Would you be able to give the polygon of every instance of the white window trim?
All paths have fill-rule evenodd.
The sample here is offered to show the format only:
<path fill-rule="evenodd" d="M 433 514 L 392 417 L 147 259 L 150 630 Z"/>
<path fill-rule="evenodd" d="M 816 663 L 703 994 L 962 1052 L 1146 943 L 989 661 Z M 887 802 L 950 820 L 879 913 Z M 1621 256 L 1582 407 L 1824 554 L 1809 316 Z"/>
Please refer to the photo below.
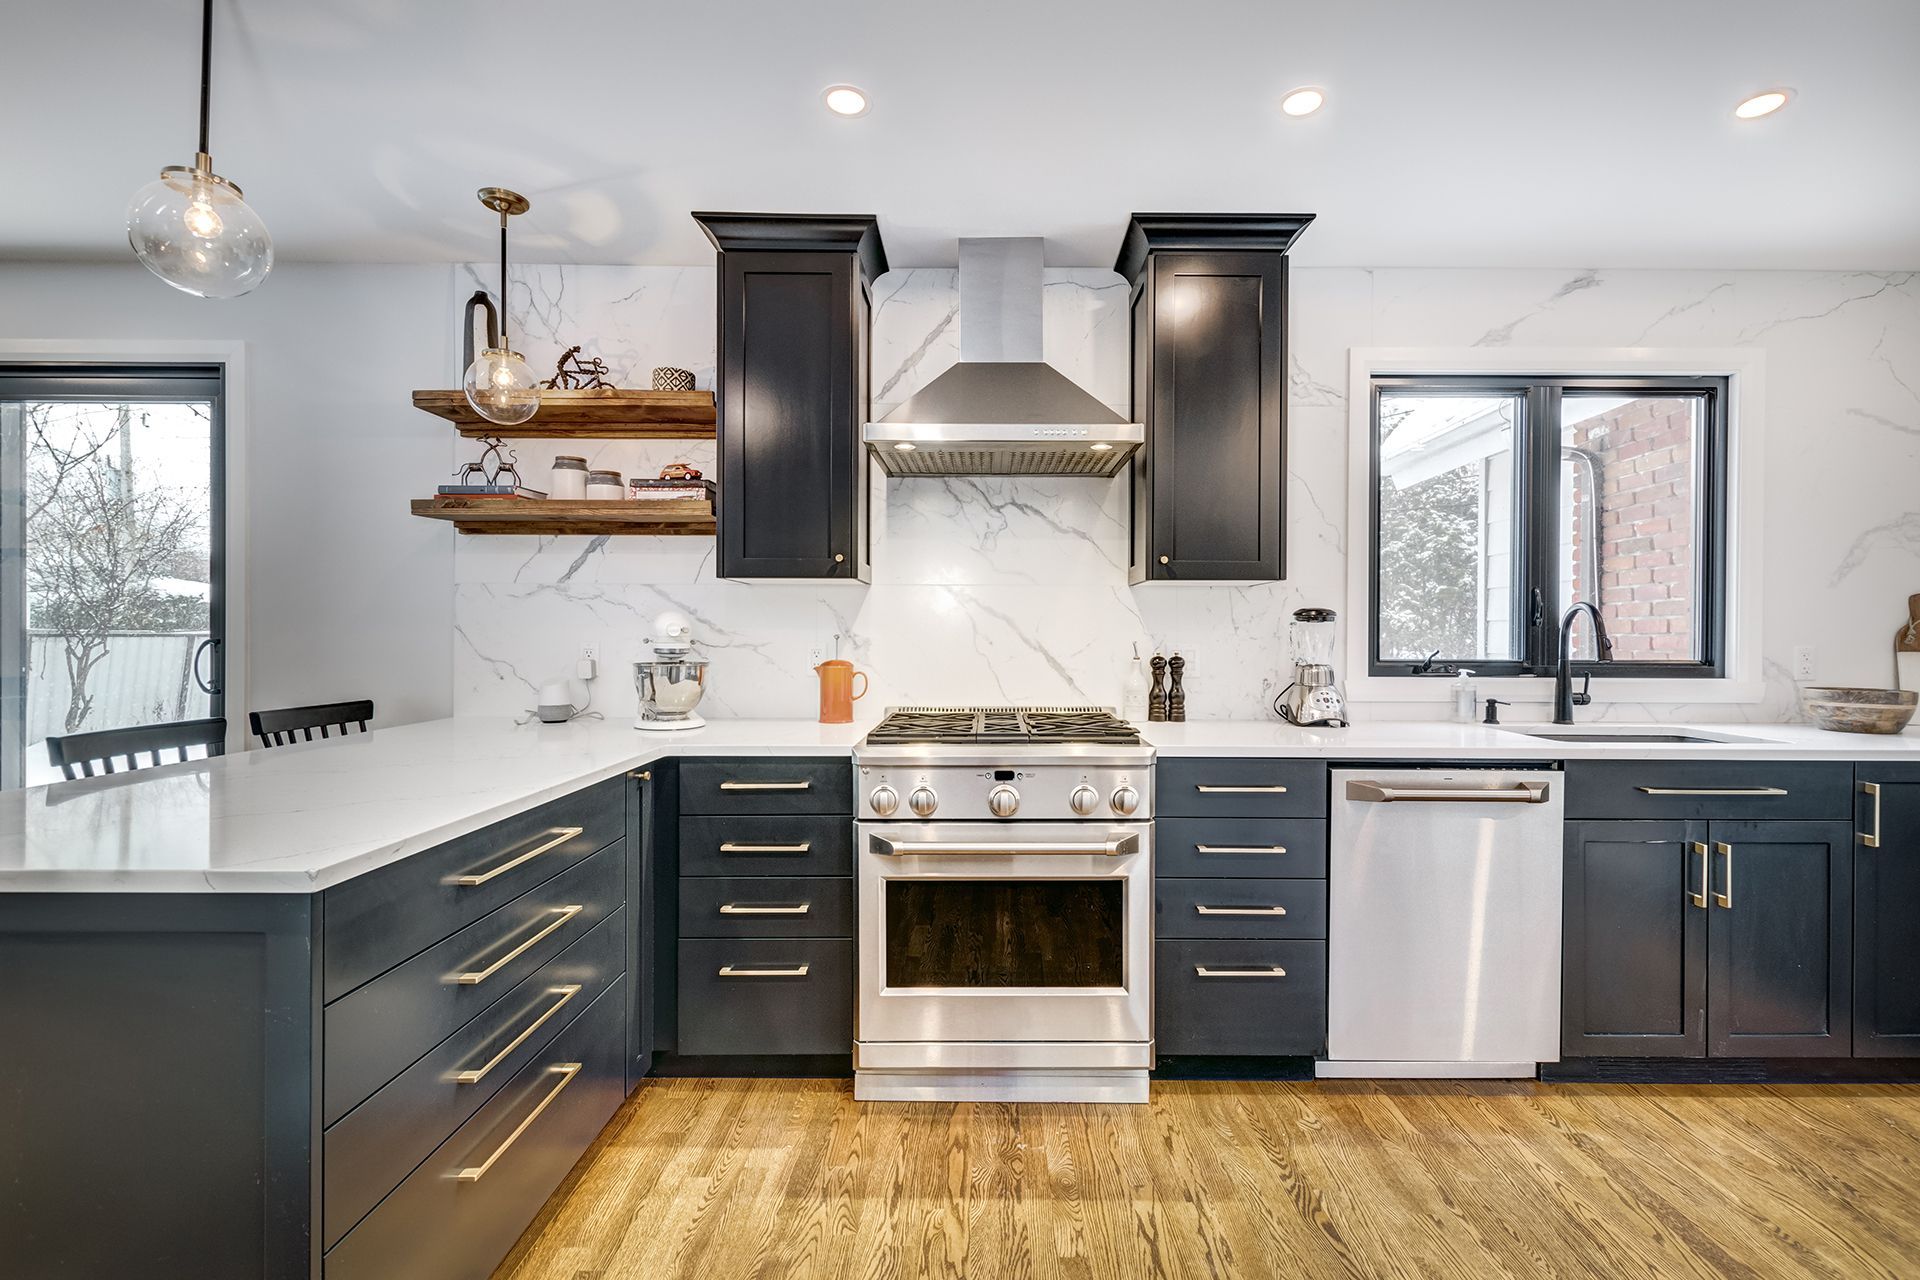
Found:
<path fill-rule="evenodd" d="M 1726 676 L 1710 678 L 1628 678 L 1596 680 L 1591 687 L 1595 704 L 1669 705 L 1758 702 L 1765 694 L 1761 656 L 1761 571 L 1764 452 L 1764 369 L 1762 352 L 1751 348 L 1481 348 L 1434 347 L 1430 348 L 1351 348 L 1349 361 L 1348 562 L 1346 661 L 1348 699 L 1361 704 L 1450 702 L 1452 678 L 1368 675 L 1368 624 L 1371 608 L 1371 384 L 1375 376 L 1468 374 L 1725 377 L 1728 381 L 1728 572 Z M 1497 697 L 1520 703 L 1550 701 L 1550 676 L 1473 677 L 1481 698 Z"/>
<path fill-rule="evenodd" d="M 248 396 L 245 342 L 234 340 L 45 340 L 0 338 L 0 363 L 48 362 L 93 362 L 135 364 L 218 364 L 223 368 L 225 430 L 226 582 L 225 675 L 227 732 L 226 749 L 231 752 L 247 749 L 246 711 L 251 705 L 248 653 L 248 488 L 247 484 Z"/>

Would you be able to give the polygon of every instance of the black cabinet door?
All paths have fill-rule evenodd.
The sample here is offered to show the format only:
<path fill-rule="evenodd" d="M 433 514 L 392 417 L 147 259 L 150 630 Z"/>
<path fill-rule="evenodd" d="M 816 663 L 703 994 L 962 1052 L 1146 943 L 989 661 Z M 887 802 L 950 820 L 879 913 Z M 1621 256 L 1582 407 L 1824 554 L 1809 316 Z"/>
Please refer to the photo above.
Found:
<path fill-rule="evenodd" d="M 1562 1052 L 1567 1057 L 1626 1056 L 1704 1056 L 1707 1045 L 1707 989 L 1708 911 L 1703 893 L 1707 824 L 1684 821 L 1577 821 L 1565 825 Z"/>
<path fill-rule="evenodd" d="M 719 563 L 723 578 L 855 578 L 860 544 L 856 503 L 865 496 L 855 488 L 863 459 L 860 435 L 866 400 L 862 357 L 866 302 L 852 257 L 841 253 L 733 252 L 722 253 L 719 382 Z"/>
<path fill-rule="evenodd" d="M 1854 1055 L 1862 1057 L 1920 1056 L 1920 764 L 1861 766 L 1854 859 Z"/>
<path fill-rule="evenodd" d="M 1852 824 L 1844 822 L 1725 820 L 1710 823 L 1711 865 L 1708 982 L 1708 1042 L 1711 1055 L 1740 1057 L 1849 1056 L 1852 1050 Z"/>
<path fill-rule="evenodd" d="M 626 1089 L 631 1092 L 650 1068 L 654 1047 L 655 1005 L 653 952 L 656 942 L 654 926 L 656 883 L 654 825 L 655 821 L 655 790 L 652 767 L 629 772 L 630 789 L 627 794 L 627 865 L 625 962 L 629 980 L 629 999 Z"/>
<path fill-rule="evenodd" d="M 1148 407 L 1151 507 L 1146 574 L 1149 580 L 1274 580 L 1283 577 L 1285 257 L 1273 252 L 1156 255 L 1153 264 L 1152 373 Z"/>

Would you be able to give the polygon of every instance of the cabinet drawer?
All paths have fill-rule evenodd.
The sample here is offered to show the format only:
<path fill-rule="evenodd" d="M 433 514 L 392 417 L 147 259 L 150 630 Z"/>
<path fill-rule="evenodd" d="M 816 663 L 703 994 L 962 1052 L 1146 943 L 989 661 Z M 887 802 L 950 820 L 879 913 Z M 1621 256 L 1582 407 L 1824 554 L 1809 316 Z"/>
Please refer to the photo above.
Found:
<path fill-rule="evenodd" d="M 682 814 L 852 814 L 852 766 L 849 757 L 755 758 L 683 761 L 680 766 L 680 802 Z"/>
<path fill-rule="evenodd" d="M 1164 1055 L 1313 1055 L 1324 1051 L 1326 1032 L 1326 945 L 1319 941 L 1231 941 L 1163 941 L 1156 944 L 1155 1038 L 1157 1051 Z"/>
<path fill-rule="evenodd" d="M 854 944 L 850 939 L 740 940 L 686 939 L 679 944 L 679 1053 L 686 1055 L 818 1055 L 851 1053 L 853 1040 Z"/>
<path fill-rule="evenodd" d="M 326 1280 L 468 1280 L 489 1275 L 624 1099 L 624 979 L 618 980 L 503 1087 L 324 1257 Z"/>
<path fill-rule="evenodd" d="M 323 999 L 334 1000 L 622 837 L 625 826 L 625 779 L 614 779 L 519 814 L 325 891 Z"/>
<path fill-rule="evenodd" d="M 1852 765 L 1845 762 L 1657 761 L 1572 761 L 1566 766 L 1566 815 L 1569 819 L 1688 818 L 1702 819 L 1731 818 L 1844 819 L 1852 817 Z"/>
<path fill-rule="evenodd" d="M 679 935 L 688 938 L 763 938 L 852 937 L 854 921 L 854 880 L 849 877 L 700 877 L 680 881 Z"/>
<path fill-rule="evenodd" d="M 335 1121 L 618 909 L 624 896 L 624 840 L 532 890 L 330 1006 L 324 1011 L 323 1082 L 323 1124 Z"/>
<path fill-rule="evenodd" d="M 1313 817 L 1327 814 L 1327 770 L 1324 762 L 1316 760 L 1245 758 L 1161 758 L 1156 767 L 1156 817 Z"/>
<path fill-rule="evenodd" d="M 1160 818 L 1155 823 L 1155 874 L 1166 877 L 1324 877 L 1327 869 L 1327 825 L 1324 819 Z"/>
<path fill-rule="evenodd" d="M 680 821 L 680 872 L 686 876 L 842 876 L 852 874 L 853 820 L 848 816 L 781 816 L 687 817 Z"/>
<path fill-rule="evenodd" d="M 626 913 L 618 910 L 335 1124 L 324 1136 L 324 1246 L 329 1248 L 526 1064 L 535 1058 L 624 973 Z"/>
<path fill-rule="evenodd" d="M 1156 937 L 1163 939 L 1239 939 L 1326 938 L 1327 888 L 1324 880 L 1216 879 L 1160 879 L 1156 881 Z"/>

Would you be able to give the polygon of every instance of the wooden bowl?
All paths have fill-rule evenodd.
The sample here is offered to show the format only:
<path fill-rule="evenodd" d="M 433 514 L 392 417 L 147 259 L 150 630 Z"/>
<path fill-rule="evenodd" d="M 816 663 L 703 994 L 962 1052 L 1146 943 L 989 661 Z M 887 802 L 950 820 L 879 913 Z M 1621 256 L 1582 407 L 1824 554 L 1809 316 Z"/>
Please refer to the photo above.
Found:
<path fill-rule="evenodd" d="M 1920 702 L 1920 692 L 1872 688 L 1809 686 L 1801 690 L 1802 709 L 1819 728 L 1840 732 L 1883 734 L 1899 734 L 1912 719 Z"/>

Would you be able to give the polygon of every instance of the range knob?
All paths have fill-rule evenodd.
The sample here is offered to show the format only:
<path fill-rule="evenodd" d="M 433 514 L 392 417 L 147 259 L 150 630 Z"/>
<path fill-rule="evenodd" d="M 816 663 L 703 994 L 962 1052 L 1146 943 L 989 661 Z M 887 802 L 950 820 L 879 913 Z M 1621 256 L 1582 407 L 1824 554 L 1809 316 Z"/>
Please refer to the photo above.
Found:
<path fill-rule="evenodd" d="M 888 785 L 883 784 L 874 788 L 869 797 L 869 805 L 873 812 L 882 817 L 890 816 L 896 812 L 899 806 L 899 797 L 895 789 Z"/>
<path fill-rule="evenodd" d="M 1093 813 L 1099 802 L 1099 795 L 1093 787 L 1082 783 L 1070 794 L 1069 803 L 1074 813 L 1081 816 L 1087 816 Z"/>
<path fill-rule="evenodd" d="M 1140 802 L 1139 792 L 1132 785 L 1122 785 L 1113 792 L 1110 799 L 1112 810 L 1123 816 L 1132 815 L 1137 809 Z"/>
<path fill-rule="evenodd" d="M 937 808 L 937 796 L 930 787 L 923 785 L 916 788 L 909 794 L 908 805 L 915 814 L 922 818 L 930 816 Z"/>
<path fill-rule="evenodd" d="M 1010 817 L 1017 811 L 1019 804 L 1019 795 L 1014 787 L 1002 784 L 995 787 L 989 792 L 988 805 L 994 816 L 1002 818 Z"/>

